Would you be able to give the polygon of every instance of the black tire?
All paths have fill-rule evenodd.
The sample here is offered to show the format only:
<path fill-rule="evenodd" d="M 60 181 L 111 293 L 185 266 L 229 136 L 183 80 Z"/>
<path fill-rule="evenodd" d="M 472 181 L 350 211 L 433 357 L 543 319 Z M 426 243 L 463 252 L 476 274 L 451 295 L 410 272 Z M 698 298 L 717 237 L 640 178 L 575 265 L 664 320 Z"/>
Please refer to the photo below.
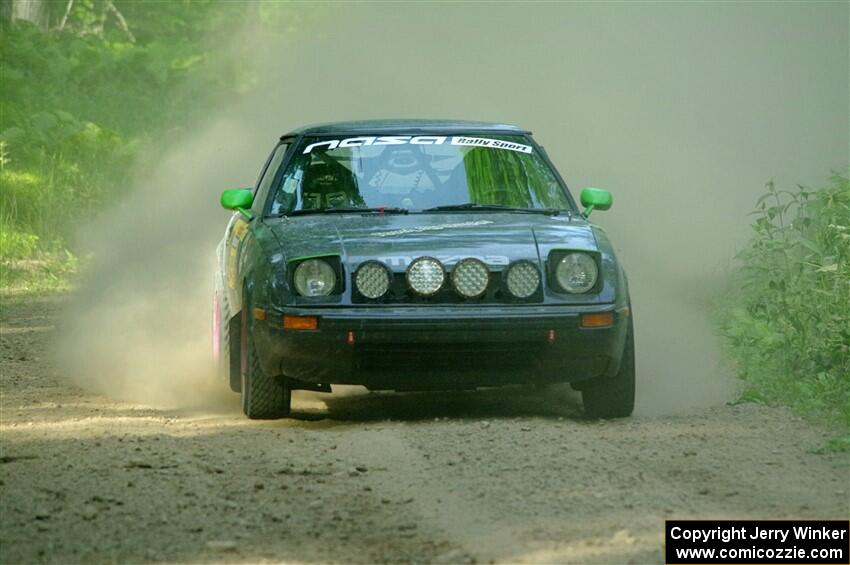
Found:
<path fill-rule="evenodd" d="M 635 358 L 634 333 L 632 320 L 630 317 L 623 355 L 618 373 L 614 376 L 597 379 L 586 384 L 582 391 L 582 397 L 585 414 L 591 418 L 619 418 L 631 416 L 634 408 L 635 392 Z"/>
<path fill-rule="evenodd" d="M 281 379 L 266 374 L 261 366 L 254 341 L 252 327 L 253 323 L 249 301 L 244 300 L 241 318 L 241 353 L 240 357 L 241 373 L 241 398 L 243 411 L 250 419 L 273 419 L 286 417 L 290 414 L 291 398 L 291 389 L 285 385 Z"/>

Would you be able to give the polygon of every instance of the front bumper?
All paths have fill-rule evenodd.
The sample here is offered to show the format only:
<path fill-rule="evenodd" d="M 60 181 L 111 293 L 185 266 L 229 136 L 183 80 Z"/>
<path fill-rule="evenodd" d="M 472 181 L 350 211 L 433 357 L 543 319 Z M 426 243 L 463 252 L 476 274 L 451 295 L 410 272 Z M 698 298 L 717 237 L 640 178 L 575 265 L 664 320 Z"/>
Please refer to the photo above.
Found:
<path fill-rule="evenodd" d="M 254 336 L 261 362 L 267 373 L 315 384 L 357 384 L 373 389 L 416 390 L 435 388 L 468 388 L 509 384 L 578 381 L 616 373 L 625 343 L 628 309 L 611 304 L 587 306 L 526 306 L 492 307 L 471 306 L 300 308 L 269 311 L 265 321 L 254 323 Z M 614 325 L 602 328 L 581 328 L 581 314 L 614 311 Z M 309 331 L 283 329 L 283 315 L 318 317 L 318 329 Z"/>

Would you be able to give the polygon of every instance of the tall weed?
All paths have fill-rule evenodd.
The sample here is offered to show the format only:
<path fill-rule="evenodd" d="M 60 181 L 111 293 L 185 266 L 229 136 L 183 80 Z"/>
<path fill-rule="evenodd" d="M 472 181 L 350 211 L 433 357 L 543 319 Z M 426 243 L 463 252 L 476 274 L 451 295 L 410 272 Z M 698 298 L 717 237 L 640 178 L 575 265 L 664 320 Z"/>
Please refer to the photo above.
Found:
<path fill-rule="evenodd" d="M 815 418 L 841 422 L 850 429 L 850 185 L 846 176 L 835 174 L 830 185 L 813 191 L 799 185 L 795 190 L 780 190 L 771 181 L 754 209 L 753 240 L 737 256 L 738 268 L 719 312 L 718 323 L 741 376 L 748 385 L 744 399 L 790 405 L 802 413 Z"/>

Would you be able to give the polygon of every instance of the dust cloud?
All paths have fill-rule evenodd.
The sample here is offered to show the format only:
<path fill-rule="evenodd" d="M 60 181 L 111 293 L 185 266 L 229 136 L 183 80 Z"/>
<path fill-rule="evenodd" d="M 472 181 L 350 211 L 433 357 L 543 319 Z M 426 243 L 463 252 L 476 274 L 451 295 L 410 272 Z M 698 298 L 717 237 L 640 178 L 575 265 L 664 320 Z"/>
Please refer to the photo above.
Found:
<path fill-rule="evenodd" d="M 629 274 L 637 329 L 639 414 L 664 414 L 717 404 L 732 397 L 734 384 L 706 318 L 706 299 L 721 288 L 730 257 L 747 236 L 749 210 L 769 178 L 783 185 L 824 183 L 831 169 L 848 166 L 848 7 L 847 3 L 473 4 L 381 4 L 335 5 L 297 37 L 267 36 L 255 29 L 236 40 L 253 42 L 256 60 L 244 62 L 263 70 L 256 87 L 238 103 L 209 109 L 209 120 L 170 142 L 169 157 L 152 170 L 141 173 L 130 197 L 85 230 L 94 256 L 66 323 L 61 351 L 65 367 L 82 385 L 143 403 L 180 406 L 215 402 L 228 392 L 210 376 L 208 339 L 213 255 L 228 215 L 216 205 L 222 188 L 251 185 L 276 138 L 288 129 L 311 122 L 384 117 L 460 118 L 518 123 L 534 131 L 576 195 L 583 186 L 599 186 L 613 191 L 615 207 L 592 218 L 607 229 Z"/>

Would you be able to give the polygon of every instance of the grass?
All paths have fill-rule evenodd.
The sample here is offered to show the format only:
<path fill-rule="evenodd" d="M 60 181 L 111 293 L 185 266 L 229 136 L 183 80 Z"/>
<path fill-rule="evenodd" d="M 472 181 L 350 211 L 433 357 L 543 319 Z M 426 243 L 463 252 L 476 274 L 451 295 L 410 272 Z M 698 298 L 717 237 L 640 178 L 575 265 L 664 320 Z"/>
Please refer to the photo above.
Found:
<path fill-rule="evenodd" d="M 35 166 L 20 171 L 3 166 L 0 170 L 0 192 L 2 196 L 0 203 L 0 295 L 34 294 L 65 291 L 71 287 L 73 275 L 77 272 L 78 262 L 76 255 L 66 248 L 65 235 L 70 230 L 74 220 L 83 213 L 68 187 L 73 186 L 72 181 L 55 171 L 61 166 L 52 162 L 52 171 L 45 171 Z M 0 142 L 0 153 L 4 150 L 5 143 Z"/>
<path fill-rule="evenodd" d="M 39 254 L 36 258 L 0 261 L 0 298 L 66 292 L 73 288 L 74 275 L 78 272 L 78 260 L 74 255 L 67 251 L 50 254 Z"/>

